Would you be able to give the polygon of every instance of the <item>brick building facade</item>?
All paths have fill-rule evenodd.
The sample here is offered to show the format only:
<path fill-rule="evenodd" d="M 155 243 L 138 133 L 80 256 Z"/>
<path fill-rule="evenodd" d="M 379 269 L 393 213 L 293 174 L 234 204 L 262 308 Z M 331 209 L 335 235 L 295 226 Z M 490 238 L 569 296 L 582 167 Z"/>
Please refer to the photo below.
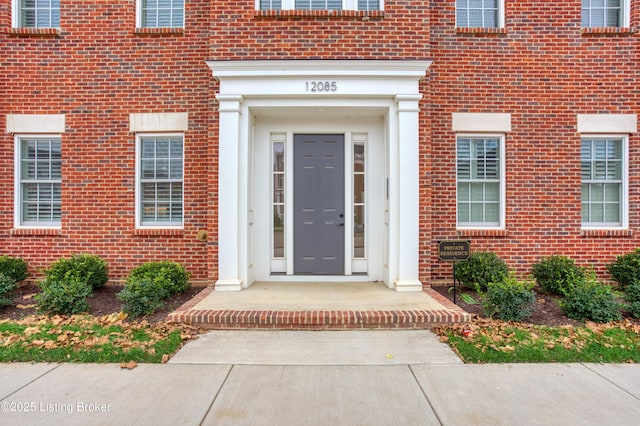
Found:
<path fill-rule="evenodd" d="M 171 259 L 185 264 L 196 282 L 237 291 L 257 280 L 379 280 L 401 290 L 413 290 L 450 275 L 450 265 L 437 261 L 437 241 L 468 238 L 474 250 L 494 250 L 519 272 L 527 272 L 540 257 L 560 253 L 601 271 L 610 260 L 639 246 L 640 149 L 637 128 L 640 1 L 621 0 L 606 8 L 589 1 L 572 0 L 545 7 L 534 1 L 482 0 L 279 1 L 135 0 L 50 0 L 34 6 L 24 0 L 0 0 L 1 89 L 0 110 L 0 253 L 24 257 L 34 272 L 62 256 L 88 252 L 107 259 L 112 280 L 119 280 L 133 267 L 145 261 Z M 302 146 L 336 148 L 303 165 Z M 338 175 L 306 174 L 311 169 L 336 170 L 319 158 L 334 158 L 340 166 Z M 300 207 L 296 200 L 306 197 L 326 204 Z M 336 217 L 304 215 L 315 210 L 335 213 Z M 335 237 L 327 237 L 326 227 L 339 229 Z"/>

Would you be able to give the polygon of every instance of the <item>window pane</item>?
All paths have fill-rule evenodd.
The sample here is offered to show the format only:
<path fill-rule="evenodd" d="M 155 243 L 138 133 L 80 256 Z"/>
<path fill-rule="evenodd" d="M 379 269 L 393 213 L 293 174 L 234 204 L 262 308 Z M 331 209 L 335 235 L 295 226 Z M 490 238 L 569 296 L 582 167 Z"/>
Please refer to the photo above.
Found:
<path fill-rule="evenodd" d="M 618 223 L 621 221 L 620 218 L 619 204 L 616 204 L 608 203 L 606 204 L 605 205 L 605 212 L 604 210 L 605 219 L 604 217 L 605 222 L 610 223 Z"/>
<path fill-rule="evenodd" d="M 498 223 L 499 221 L 499 205 L 496 203 L 490 203 L 485 205 L 485 216 L 484 221 L 488 223 Z"/>
<path fill-rule="evenodd" d="M 284 234 L 285 230 L 285 216 L 284 205 L 273 205 L 273 258 L 285 258 L 284 246 L 285 238 Z"/>
<path fill-rule="evenodd" d="M 353 251 L 354 249 L 353 258 L 365 258 L 365 211 L 364 206 L 354 206 L 354 244 Z"/>

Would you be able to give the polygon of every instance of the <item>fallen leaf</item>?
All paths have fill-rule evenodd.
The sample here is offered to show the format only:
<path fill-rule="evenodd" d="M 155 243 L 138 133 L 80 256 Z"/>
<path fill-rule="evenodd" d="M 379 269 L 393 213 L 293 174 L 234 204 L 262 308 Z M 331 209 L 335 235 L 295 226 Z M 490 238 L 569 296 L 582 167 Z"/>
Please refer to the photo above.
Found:
<path fill-rule="evenodd" d="M 121 363 L 120 366 L 121 369 L 126 369 L 131 370 L 136 368 L 137 367 L 137 363 L 135 361 L 131 361 L 127 363 Z"/>
<path fill-rule="evenodd" d="M 164 364 L 168 362 L 170 358 L 169 354 L 164 354 L 162 357 L 162 363 Z"/>
<path fill-rule="evenodd" d="M 33 298 L 37 293 L 34 293 L 30 294 L 24 295 L 23 294 L 22 299 L 27 300 L 29 300 Z"/>
<path fill-rule="evenodd" d="M 16 307 L 17 309 L 21 309 L 22 310 L 35 308 L 36 306 L 35 304 L 31 304 L 25 305 L 21 304 L 17 304 Z"/>
<path fill-rule="evenodd" d="M 387 353 L 385 357 L 388 359 L 392 359 L 394 358 L 393 355 Z"/>

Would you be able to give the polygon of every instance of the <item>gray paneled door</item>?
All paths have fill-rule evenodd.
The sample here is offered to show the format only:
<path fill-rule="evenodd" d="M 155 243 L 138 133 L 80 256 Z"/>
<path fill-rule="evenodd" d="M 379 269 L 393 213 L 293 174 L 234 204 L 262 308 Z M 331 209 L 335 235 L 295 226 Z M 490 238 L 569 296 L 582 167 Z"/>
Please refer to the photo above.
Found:
<path fill-rule="evenodd" d="M 340 275 L 344 273 L 345 236 L 344 215 L 345 182 L 344 167 L 344 135 L 326 134 L 295 134 L 294 140 L 294 274 Z"/>

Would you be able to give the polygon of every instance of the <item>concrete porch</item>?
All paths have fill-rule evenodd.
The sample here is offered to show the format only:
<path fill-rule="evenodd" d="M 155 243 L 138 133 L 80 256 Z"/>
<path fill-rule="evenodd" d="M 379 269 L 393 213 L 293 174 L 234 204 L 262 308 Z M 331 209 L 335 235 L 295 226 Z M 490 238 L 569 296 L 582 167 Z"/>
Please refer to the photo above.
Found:
<path fill-rule="evenodd" d="M 303 283 L 257 282 L 247 289 L 239 292 L 217 292 L 211 287 L 206 288 L 190 301 L 169 315 L 169 320 L 214 329 L 245 328 L 306 329 L 402 328 L 430 328 L 437 324 L 465 322 L 472 318 L 469 314 L 430 288 L 426 288 L 421 292 L 396 292 L 377 282 L 353 283 Z"/>

